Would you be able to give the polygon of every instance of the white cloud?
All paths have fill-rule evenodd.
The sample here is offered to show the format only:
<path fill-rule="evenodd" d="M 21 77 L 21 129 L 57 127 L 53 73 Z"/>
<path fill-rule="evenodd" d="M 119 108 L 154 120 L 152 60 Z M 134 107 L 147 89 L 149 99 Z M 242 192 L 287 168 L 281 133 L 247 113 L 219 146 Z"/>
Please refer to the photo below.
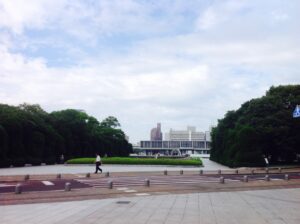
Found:
<path fill-rule="evenodd" d="M 203 29 L 207 29 L 211 27 L 212 27 L 219 22 L 216 14 L 213 9 L 209 8 L 210 9 L 207 9 L 199 19 L 196 24 L 198 28 Z"/>
<path fill-rule="evenodd" d="M 280 21 L 285 21 L 289 19 L 289 15 L 281 11 L 272 11 L 271 14 L 275 20 Z"/>
<path fill-rule="evenodd" d="M 69 107 L 83 109 L 100 119 L 110 115 L 118 117 L 124 129 L 134 142 L 148 137 L 148 132 L 157 121 L 161 121 L 164 129 L 179 127 L 183 129 L 187 125 L 195 125 L 204 131 L 228 110 L 237 109 L 244 101 L 263 95 L 271 85 L 300 83 L 300 77 L 298 73 L 300 67 L 298 61 L 300 53 L 299 39 L 300 33 L 297 28 L 300 20 L 297 16 L 297 5 L 285 8 L 274 5 L 263 4 L 259 7 L 254 1 L 222 1 L 207 5 L 198 5 L 197 1 L 187 4 L 179 1 L 153 4 L 136 1 L 123 1 L 119 4 L 114 1 L 96 1 L 91 5 L 83 1 L 31 1 L 30 4 L 16 1 L 0 1 L 0 103 L 17 104 L 24 102 L 39 103 L 49 111 L 63 109 Z M 73 64 L 66 66 L 49 65 L 50 53 L 52 57 L 73 60 Z M 54 48 L 66 54 L 58 55 L 56 51 L 49 53 Z M 47 30 L 47 34 L 39 35 L 41 30 Z M 31 35 L 30 30 L 36 33 Z"/>
<path fill-rule="evenodd" d="M 61 0 L 62 1 L 40 0 L 30 0 L 30 2 L 19 0 L 0 0 L 0 26 L 5 27 L 17 34 L 22 34 L 25 28 L 43 28 L 50 19 L 54 19 L 53 16 L 57 16 L 57 14 L 60 9 L 64 5 L 65 1 Z"/>
<path fill-rule="evenodd" d="M 245 1 L 235 1 L 229 0 L 231 1 L 226 1 L 216 2 L 214 3 L 210 6 L 202 13 L 201 13 L 199 17 L 196 21 L 196 29 L 204 30 L 212 28 L 215 26 L 219 25 L 229 20 L 233 19 L 234 15 L 245 8 Z"/>

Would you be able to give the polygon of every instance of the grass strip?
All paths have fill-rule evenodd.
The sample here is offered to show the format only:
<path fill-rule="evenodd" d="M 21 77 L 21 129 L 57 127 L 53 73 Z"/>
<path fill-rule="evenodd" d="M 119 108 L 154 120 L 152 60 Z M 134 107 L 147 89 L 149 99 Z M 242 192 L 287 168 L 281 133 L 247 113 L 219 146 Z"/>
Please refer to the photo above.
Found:
<path fill-rule="evenodd" d="M 160 158 L 154 159 L 156 158 L 139 158 L 119 157 L 106 157 L 102 158 L 102 163 L 105 164 L 115 164 L 136 165 L 170 165 L 191 166 L 201 166 L 203 162 L 199 159 L 189 158 L 191 159 L 176 159 Z M 95 158 L 74 158 L 76 159 L 71 159 L 67 161 L 67 164 L 94 164 L 95 162 Z"/>

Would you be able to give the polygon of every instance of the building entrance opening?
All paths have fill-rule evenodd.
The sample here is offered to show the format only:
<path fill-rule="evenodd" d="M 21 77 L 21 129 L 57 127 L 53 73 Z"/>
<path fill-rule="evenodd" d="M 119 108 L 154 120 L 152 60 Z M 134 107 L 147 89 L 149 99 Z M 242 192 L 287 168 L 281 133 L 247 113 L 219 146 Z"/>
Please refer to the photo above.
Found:
<path fill-rule="evenodd" d="M 182 155 L 180 150 L 178 149 L 174 149 L 171 151 L 171 155 L 174 156 L 181 156 Z"/>

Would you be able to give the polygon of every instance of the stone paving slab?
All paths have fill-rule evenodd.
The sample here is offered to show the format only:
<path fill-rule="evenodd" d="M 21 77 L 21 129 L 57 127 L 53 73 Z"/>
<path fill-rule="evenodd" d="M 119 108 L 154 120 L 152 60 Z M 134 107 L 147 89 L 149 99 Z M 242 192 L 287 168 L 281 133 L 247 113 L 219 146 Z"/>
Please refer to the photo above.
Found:
<path fill-rule="evenodd" d="M 101 174 L 96 174 L 88 172 L 86 173 L 64 173 L 56 172 L 58 173 L 39 174 L 27 172 L 20 172 L 17 174 L 10 175 L 7 173 L 3 172 L 3 169 L 0 169 L 0 184 L 2 180 L 3 181 L 23 181 L 25 176 L 25 175 L 29 175 L 31 180 L 52 180 L 56 178 L 57 174 L 60 174 L 62 179 L 69 179 L 84 178 L 87 173 L 89 173 L 91 178 L 98 178 L 105 177 L 106 171 Z M 165 169 L 158 171 L 145 171 L 139 170 L 141 171 L 121 172 L 109 172 L 109 176 L 113 177 L 132 176 L 143 176 L 145 177 L 153 175 L 164 175 L 164 171 L 167 170 L 168 177 L 174 175 L 179 175 L 182 169 L 184 171 L 183 175 L 187 174 L 190 175 L 199 175 L 201 168 L 197 168 L 185 169 L 181 167 L 165 167 Z M 252 170 L 254 170 L 256 174 L 266 174 L 265 168 L 238 168 L 238 174 L 245 175 L 251 175 Z M 286 168 L 281 170 L 280 174 L 284 175 L 286 173 L 300 173 L 300 168 Z M 236 174 L 236 169 L 227 169 L 225 170 L 221 170 L 221 175 Z M 204 175 L 218 174 L 219 170 L 215 169 L 216 170 L 203 170 Z M 277 168 L 273 168 L 269 170 L 269 174 L 279 174 L 279 170 Z"/>
<path fill-rule="evenodd" d="M 178 166 L 154 165 L 119 165 L 103 164 L 102 168 L 103 172 L 118 173 L 133 173 L 162 172 L 166 170 L 173 172 L 179 172 L 181 169 L 185 172 L 199 172 L 200 169 L 208 173 L 218 171 L 216 170 L 221 170 L 225 173 L 231 173 L 235 170 L 209 160 L 210 159 L 203 159 L 204 167 Z M 55 175 L 59 173 L 65 175 L 93 173 L 95 169 L 94 165 L 64 165 L 60 164 L 58 165 L 48 165 L 38 166 L 20 167 L 4 168 L 0 168 L 0 176 L 11 176 L 26 175 L 28 174 L 37 176 L 40 175 Z M 245 167 L 243 168 L 239 168 L 240 172 L 248 173 L 253 169 L 254 169 L 258 172 L 264 173 L 265 168 L 259 167 L 255 168 L 249 168 Z M 277 167 L 270 167 L 270 172 L 277 172 Z M 282 167 L 286 170 L 290 170 L 294 167 Z"/>
<path fill-rule="evenodd" d="M 209 192 L 232 191 L 241 191 L 248 190 L 269 189 L 294 188 L 300 188 L 300 180 L 298 179 L 287 181 L 283 180 L 271 181 L 265 181 L 237 182 L 225 182 L 225 184 L 215 183 L 206 183 L 204 182 L 195 184 L 183 185 L 151 185 L 150 187 L 142 186 L 134 186 L 123 188 L 116 187 L 112 189 L 106 188 L 96 188 L 94 187 L 78 189 L 73 189 L 67 193 L 64 189 L 52 191 L 34 191 L 24 192 L 21 194 L 16 194 L 13 192 L 0 194 L 0 205 L 2 205 L 32 203 L 49 202 L 68 201 L 92 199 L 114 198 L 128 196 L 138 196 L 138 194 L 145 193 L 153 195 L 161 195 L 176 194 L 196 192 Z"/>
<path fill-rule="evenodd" d="M 11 224 L 33 224 L 37 223 L 42 224 L 53 224 L 57 223 L 72 224 L 90 224 L 94 223 L 109 224 L 119 224 L 123 223 L 134 224 L 166 224 L 170 223 L 187 224 L 267 224 L 300 224 L 300 188 L 294 189 L 261 190 L 251 191 L 227 192 L 197 193 L 160 195 L 156 195 L 135 197 L 125 197 L 109 199 L 50 203 L 46 203 L 15 205 L 0 206 L 0 223 Z"/>

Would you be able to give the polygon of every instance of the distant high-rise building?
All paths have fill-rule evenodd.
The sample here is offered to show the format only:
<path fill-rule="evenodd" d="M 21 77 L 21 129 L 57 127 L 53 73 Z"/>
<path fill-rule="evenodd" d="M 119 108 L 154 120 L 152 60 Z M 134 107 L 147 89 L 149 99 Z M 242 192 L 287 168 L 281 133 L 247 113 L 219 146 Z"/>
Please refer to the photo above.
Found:
<path fill-rule="evenodd" d="M 162 140 L 161 124 L 159 123 L 157 123 L 157 127 L 152 129 L 150 135 L 150 140 L 153 141 L 162 141 Z"/>

